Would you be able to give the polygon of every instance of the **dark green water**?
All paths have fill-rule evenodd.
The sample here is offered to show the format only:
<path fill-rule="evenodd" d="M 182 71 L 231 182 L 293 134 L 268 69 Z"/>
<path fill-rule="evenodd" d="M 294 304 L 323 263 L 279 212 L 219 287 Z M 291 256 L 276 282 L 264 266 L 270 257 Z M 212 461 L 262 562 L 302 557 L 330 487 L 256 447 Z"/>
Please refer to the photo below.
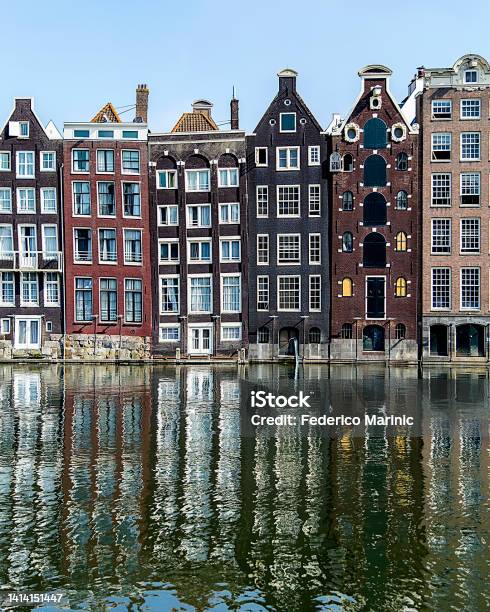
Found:
<path fill-rule="evenodd" d="M 480 611 L 490 610 L 489 575 L 489 376 L 486 370 L 428 370 L 420 377 L 415 369 L 310 366 L 305 372 L 277 366 L 236 367 L 42 366 L 0 365 L 0 589 L 64 593 L 72 609 L 113 610 L 373 611 L 456 610 Z M 243 379 L 294 392 L 301 388 L 313 389 L 327 411 L 383 411 L 415 414 L 416 427 L 340 429 L 330 436 L 317 427 L 249 430 L 240 407 L 248 388 Z"/>

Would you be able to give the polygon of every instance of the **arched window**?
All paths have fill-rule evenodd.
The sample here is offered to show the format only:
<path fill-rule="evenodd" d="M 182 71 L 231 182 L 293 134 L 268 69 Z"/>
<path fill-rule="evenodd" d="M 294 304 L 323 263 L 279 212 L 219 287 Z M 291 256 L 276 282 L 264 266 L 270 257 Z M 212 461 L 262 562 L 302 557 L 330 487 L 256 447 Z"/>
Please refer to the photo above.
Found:
<path fill-rule="evenodd" d="M 396 159 L 395 166 L 397 170 L 405 171 L 408 170 L 408 155 L 404 152 L 402 152 L 397 155 Z"/>
<path fill-rule="evenodd" d="M 342 296 L 345 297 L 352 297 L 353 293 L 353 287 L 352 280 L 347 277 L 342 280 Z"/>
<path fill-rule="evenodd" d="M 405 339 L 406 335 L 406 326 L 402 323 L 398 323 L 395 328 L 395 339 L 399 340 L 401 339 Z"/>
<path fill-rule="evenodd" d="M 353 250 L 353 236 L 351 232 L 344 232 L 342 236 L 342 251 L 344 252 L 351 253 Z"/>
<path fill-rule="evenodd" d="M 342 210 L 347 211 L 352 211 L 353 209 L 353 194 L 351 191 L 347 191 L 342 194 Z"/>
<path fill-rule="evenodd" d="M 368 120 L 364 126 L 364 133 L 363 144 L 365 149 L 379 149 L 386 148 L 387 144 L 387 126 L 380 118 L 373 118 Z"/>
<path fill-rule="evenodd" d="M 319 328 L 317 327 L 314 327 L 310 328 L 308 337 L 310 345 L 311 344 L 319 344 L 321 341 L 321 332 Z"/>
<path fill-rule="evenodd" d="M 376 325 L 369 325 L 364 328 L 363 333 L 363 351 L 384 351 L 385 339 L 384 328 L 380 326 Z"/>
<path fill-rule="evenodd" d="M 343 160 L 343 171 L 346 172 L 351 172 L 353 169 L 353 158 L 351 154 L 348 153 L 344 155 Z"/>
<path fill-rule="evenodd" d="M 383 195 L 378 192 L 372 192 L 366 196 L 363 205 L 363 224 L 366 226 L 370 226 L 385 225 L 387 220 L 387 210 L 386 201 Z"/>
<path fill-rule="evenodd" d="M 400 251 L 403 252 L 407 251 L 407 235 L 405 232 L 401 231 L 396 234 L 395 241 L 395 247 L 396 251 Z"/>
<path fill-rule="evenodd" d="M 407 282 L 405 278 L 404 277 L 400 277 L 396 279 L 395 290 L 395 296 L 398 297 L 406 297 L 407 293 Z"/>
<path fill-rule="evenodd" d="M 341 155 L 337 152 L 333 152 L 330 156 L 330 171 L 333 172 L 337 172 L 341 170 L 342 168 L 342 160 Z"/>
<path fill-rule="evenodd" d="M 342 325 L 341 332 L 341 338 L 344 339 L 352 339 L 353 335 L 353 328 L 351 323 L 345 323 Z"/>
<path fill-rule="evenodd" d="M 380 234 L 376 232 L 372 232 L 365 237 L 363 244 L 363 266 L 369 268 L 386 267 L 386 242 L 384 237 Z"/>
<path fill-rule="evenodd" d="M 406 191 L 402 190 L 397 193 L 396 200 L 396 209 L 401 210 L 407 210 L 408 206 L 408 195 Z"/>
<path fill-rule="evenodd" d="M 268 344 L 270 341 L 270 332 L 269 327 L 265 326 L 262 327 L 258 329 L 258 342 L 260 343 L 264 343 Z"/>
<path fill-rule="evenodd" d="M 382 156 L 378 155 L 371 155 L 364 161 L 364 175 L 363 182 L 365 187 L 381 187 L 386 186 L 387 181 L 386 162 Z"/>

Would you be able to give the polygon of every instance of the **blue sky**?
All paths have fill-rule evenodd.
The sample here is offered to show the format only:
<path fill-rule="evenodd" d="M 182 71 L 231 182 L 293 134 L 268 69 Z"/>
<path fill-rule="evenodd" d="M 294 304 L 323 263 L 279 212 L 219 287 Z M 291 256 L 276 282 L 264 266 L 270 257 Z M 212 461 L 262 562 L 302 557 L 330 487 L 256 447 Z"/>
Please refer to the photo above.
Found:
<path fill-rule="evenodd" d="M 81 4 L 65 0 L 22 0 L 2 0 L 2 84 L 0 102 L 2 122 L 11 110 L 13 96 L 35 96 L 37 112 L 45 122 L 51 117 L 60 129 L 64 121 L 89 120 L 101 106 L 110 100 L 118 107 L 134 103 L 134 91 L 137 83 L 146 82 L 150 89 L 149 123 L 151 131 L 168 131 L 195 98 L 208 98 L 215 104 L 213 115 L 218 122 L 229 120 L 229 100 L 234 85 L 240 100 L 241 128 L 252 131 L 277 90 L 277 71 L 290 66 L 299 72 L 298 91 L 325 128 L 333 112 L 347 113 L 359 89 L 358 68 L 370 63 L 383 63 L 393 69 L 392 90 L 400 100 L 417 66 L 449 66 L 464 53 L 474 52 L 490 58 L 490 3 L 486 0 L 473 0 L 468 15 L 461 15 L 463 1 L 447 0 L 443 3 L 420 0 L 402 3 L 381 0 L 371 3 L 358 0 L 348 3 L 330 0 L 290 0 L 234 2 L 219 0 L 191 0 L 176 2 L 169 0 L 85 0 Z"/>

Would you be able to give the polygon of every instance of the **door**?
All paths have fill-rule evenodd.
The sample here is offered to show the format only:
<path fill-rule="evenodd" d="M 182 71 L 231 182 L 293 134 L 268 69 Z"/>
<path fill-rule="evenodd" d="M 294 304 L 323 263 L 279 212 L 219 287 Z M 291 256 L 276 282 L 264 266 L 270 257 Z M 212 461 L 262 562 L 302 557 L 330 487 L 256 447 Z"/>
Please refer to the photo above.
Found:
<path fill-rule="evenodd" d="M 32 269 L 36 268 L 37 258 L 37 245 L 36 226 L 20 226 L 20 265 L 21 269 Z"/>
<path fill-rule="evenodd" d="M 296 346 L 299 351 L 299 332 L 297 328 L 293 327 L 286 327 L 280 329 L 279 336 L 279 355 L 286 356 L 295 356 Z"/>
<path fill-rule="evenodd" d="M 367 283 L 366 318 L 371 319 L 381 319 L 385 318 L 385 279 L 376 277 L 367 277 Z"/>
<path fill-rule="evenodd" d="M 189 331 L 189 353 L 198 355 L 201 354 L 205 355 L 207 354 L 211 354 L 212 350 L 212 327 L 192 327 Z"/>
<path fill-rule="evenodd" d="M 24 349 L 39 349 L 41 344 L 40 339 L 41 323 L 40 318 L 15 318 L 15 348 Z"/>

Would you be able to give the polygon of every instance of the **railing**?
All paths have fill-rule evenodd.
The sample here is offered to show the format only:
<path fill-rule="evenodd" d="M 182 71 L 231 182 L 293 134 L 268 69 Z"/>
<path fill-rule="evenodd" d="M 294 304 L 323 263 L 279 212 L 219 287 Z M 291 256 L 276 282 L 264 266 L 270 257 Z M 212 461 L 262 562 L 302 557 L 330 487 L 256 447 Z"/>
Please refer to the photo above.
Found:
<path fill-rule="evenodd" d="M 58 251 L 34 251 L 24 252 L 4 250 L 0 252 L 0 270 L 23 271 L 27 272 L 32 271 L 45 271 L 62 272 L 62 252 Z"/>

